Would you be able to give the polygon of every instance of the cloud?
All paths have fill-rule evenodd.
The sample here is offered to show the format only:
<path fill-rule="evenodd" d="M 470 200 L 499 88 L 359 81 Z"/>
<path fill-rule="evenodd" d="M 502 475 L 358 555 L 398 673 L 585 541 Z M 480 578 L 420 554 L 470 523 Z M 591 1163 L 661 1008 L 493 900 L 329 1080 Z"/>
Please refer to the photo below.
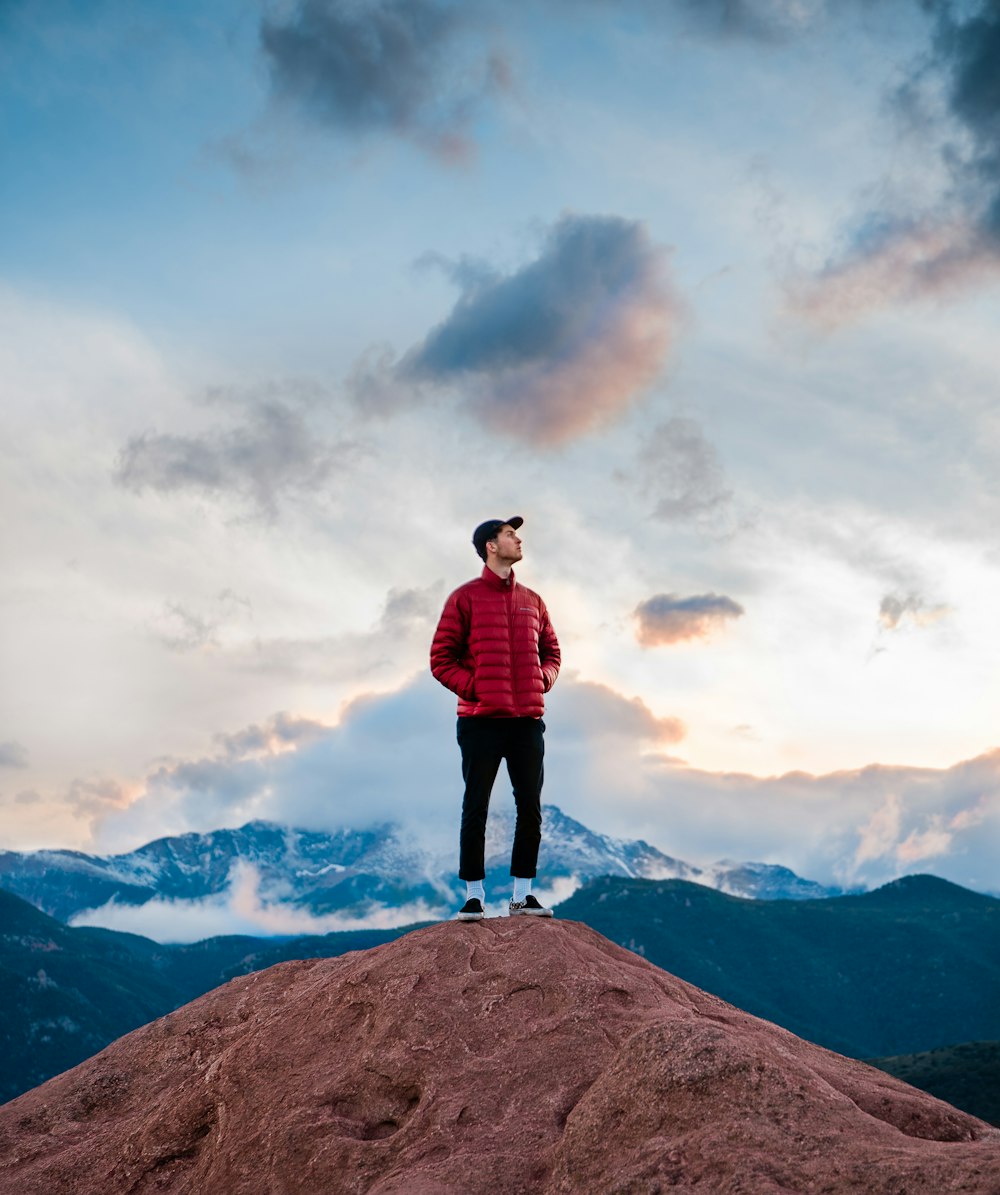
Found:
<path fill-rule="evenodd" d="M 639 697 L 628 698 L 606 685 L 563 676 L 554 700 L 558 721 L 554 734 L 564 741 L 583 742 L 618 739 L 638 745 L 648 744 L 656 746 L 675 744 L 686 736 L 686 727 L 681 719 L 674 717 L 657 717 Z"/>
<path fill-rule="evenodd" d="M 637 621 L 636 638 L 643 647 L 654 647 L 707 638 L 728 621 L 743 616 L 744 608 L 730 598 L 711 593 L 683 598 L 675 594 L 658 594 L 639 604 L 633 613 Z"/>
<path fill-rule="evenodd" d="M 28 766 L 28 752 L 24 746 L 13 740 L 0 741 L 0 768 L 23 769 Z"/>
<path fill-rule="evenodd" d="M 587 7 L 598 11 L 611 8 L 617 12 L 625 11 L 639 14 L 654 28 L 665 20 L 675 24 L 679 19 L 684 34 L 692 33 L 708 39 L 724 41 L 739 40 L 769 44 L 784 41 L 813 27 L 826 15 L 829 0 L 570 0 L 573 10 Z"/>
<path fill-rule="evenodd" d="M 654 427 L 645 435 L 638 455 L 635 476 L 641 492 L 653 500 L 652 517 L 668 522 L 691 520 L 705 522 L 724 512 L 731 505 L 732 493 L 725 487 L 723 471 L 714 448 L 705 437 L 698 422 L 688 418 L 674 417 Z M 626 480 L 627 474 L 617 473 L 618 480 Z"/>
<path fill-rule="evenodd" d="M 220 633 L 224 624 L 243 614 L 252 614 L 252 607 L 247 599 L 241 598 L 228 588 L 218 594 L 208 613 L 198 613 L 175 601 L 167 601 L 150 623 L 152 634 L 170 651 L 184 653 L 220 647 Z"/>
<path fill-rule="evenodd" d="M 199 436 L 146 433 L 130 438 L 118 457 L 113 473 L 116 483 L 139 495 L 149 489 L 163 494 L 186 491 L 210 495 L 230 493 L 253 505 L 263 516 L 274 517 L 281 494 L 311 495 L 329 485 L 357 457 L 358 445 L 347 441 L 327 443 L 313 433 L 301 412 L 280 401 L 268 400 L 250 406 L 244 426 L 209 431 Z"/>
<path fill-rule="evenodd" d="M 946 605 L 929 606 L 920 595 L 913 593 L 903 596 L 896 594 L 886 594 L 881 600 L 878 618 L 880 629 L 893 632 L 906 624 L 921 629 L 935 624 L 951 613 L 951 609 Z"/>
<path fill-rule="evenodd" d="M 213 737 L 229 759 L 241 759 L 256 755 L 271 755 L 307 744 L 323 736 L 329 730 L 324 724 L 309 718 L 296 717 L 285 712 L 278 712 L 262 725 L 252 725 L 232 734 L 218 733 Z"/>
<path fill-rule="evenodd" d="M 913 127 L 925 146 L 930 140 L 928 126 L 942 122 L 948 126 L 940 159 L 947 178 L 946 189 L 937 202 L 925 207 L 888 209 L 866 213 L 842 252 L 832 257 L 813 279 L 799 279 L 790 286 L 794 304 L 805 314 L 828 326 L 848 320 L 863 310 L 893 302 L 907 302 L 939 295 L 995 279 L 1000 269 L 1000 90 L 996 85 L 996 64 L 1000 55 L 1000 7 L 992 0 L 968 7 L 941 1 L 921 5 L 936 15 L 936 25 L 928 58 L 917 64 L 895 98 L 901 112 L 919 111 Z M 943 117 L 935 122 L 931 112 L 943 100 Z"/>
<path fill-rule="evenodd" d="M 685 766 L 666 752 L 686 734 L 680 718 L 658 716 L 648 705 L 601 684 L 564 674 L 547 698 L 545 799 L 600 833 L 645 839 L 669 854 L 703 866 L 722 857 L 780 863 L 821 882 L 873 886 L 919 868 L 980 890 L 996 889 L 996 857 L 1000 841 L 1000 749 L 947 769 L 876 766 L 818 776 L 797 772 L 771 777 L 709 772 Z M 132 849 L 162 835 L 240 825 L 259 817 L 309 830 L 365 829 L 395 821 L 440 857 L 454 854 L 462 791 L 452 698 L 423 671 L 394 692 L 368 694 L 345 705 L 335 725 L 287 713 L 216 739 L 214 750 L 203 757 L 163 762 L 138 785 L 93 782 L 79 787 L 101 851 Z M 493 797 L 498 809 L 511 802 L 507 777 L 501 771 Z"/>
<path fill-rule="evenodd" d="M 680 13 L 690 16 L 700 31 L 724 39 L 742 39 L 765 42 L 779 41 L 808 29 L 823 15 L 827 0 L 673 0 Z"/>
<path fill-rule="evenodd" d="M 445 597 L 444 581 L 437 580 L 422 588 L 394 587 L 388 591 L 380 614 L 368 629 L 321 637 L 252 639 L 226 648 L 226 657 L 234 667 L 254 673 L 318 680 L 327 685 L 336 680 L 373 685 L 380 678 L 399 675 L 401 669 L 417 666 L 427 659 L 427 648 Z"/>
<path fill-rule="evenodd" d="M 415 625 L 423 627 L 440 613 L 442 590 L 440 583 L 435 583 L 423 589 L 396 587 L 389 590 L 376 630 L 383 634 L 397 634 Z"/>
<path fill-rule="evenodd" d="M 908 868 L 917 863 L 943 855 L 950 849 L 953 835 L 938 824 L 938 819 L 932 818 L 929 827 L 921 831 L 913 830 L 896 848 L 896 855 L 900 863 Z"/>
<path fill-rule="evenodd" d="M 899 795 L 895 793 L 889 793 L 884 801 L 858 829 L 858 839 L 853 860 L 853 871 L 866 862 L 878 859 L 892 851 L 899 842 L 902 816 L 902 807 Z"/>
<path fill-rule="evenodd" d="M 235 733 L 216 736 L 216 751 L 201 758 L 165 761 L 149 774 L 126 810 L 118 802 L 88 807 L 103 846 L 127 850 L 162 834 L 240 825 L 259 817 L 310 829 L 366 828 L 402 818 L 414 822 L 414 832 L 452 844 L 461 796 L 459 757 L 454 741 L 454 699 L 423 671 L 394 692 L 363 695 L 346 704 L 334 726 L 284 713 Z M 593 785 L 602 760 L 621 768 L 644 752 L 680 741 L 686 730 L 678 718 L 657 716 L 640 699 L 630 699 L 607 686 L 564 675 L 547 699 L 551 720 L 547 734 L 550 755 L 560 761 L 561 780 L 571 791 L 580 783 Z M 559 805 L 559 796 L 547 793 L 546 799 Z"/>
<path fill-rule="evenodd" d="M 863 871 L 866 864 L 891 862 L 897 874 L 912 869 L 917 864 L 950 854 L 957 835 L 983 823 L 989 816 L 988 804 L 996 805 L 996 790 L 988 797 L 980 796 L 972 805 L 961 808 L 947 819 L 943 813 L 931 811 L 921 817 L 906 809 L 900 792 L 894 789 L 886 794 L 881 804 L 858 829 L 856 846 L 852 862 L 843 869 L 846 876 L 852 877 Z"/>
<path fill-rule="evenodd" d="M 100 927 L 144 936 L 162 943 L 188 943 L 219 935 L 245 935 L 265 937 L 315 935 L 369 929 L 388 929 L 451 917 L 455 905 L 453 893 L 443 893 L 438 904 L 422 899 L 396 906 L 371 901 L 364 916 L 347 913 L 315 914 L 284 901 L 264 899 L 259 871 L 245 860 L 238 860 L 230 871 L 226 888 L 216 895 L 192 900 L 156 898 L 141 905 L 121 904 L 113 899 L 98 908 L 81 911 L 70 919 L 70 925 Z M 552 905 L 568 898 L 581 884 L 576 876 L 557 878 L 553 883 L 537 882 L 534 891 L 545 904 Z M 494 902 L 497 916 L 506 909 L 505 903 Z M 494 912 L 487 901 L 487 913 Z"/>
<path fill-rule="evenodd" d="M 601 828 L 619 833 L 627 826 L 668 853 L 700 865 L 724 857 L 780 863 L 811 879 L 849 886 L 874 887 L 916 870 L 928 871 L 977 890 L 997 891 L 995 861 L 1000 839 L 1000 749 L 943 770 L 880 765 L 817 776 L 799 772 L 773 777 L 709 773 L 653 760 L 644 764 L 644 784 L 626 789 L 615 802 L 615 823 Z M 599 809 L 575 809 L 572 814 L 593 825 Z"/>
<path fill-rule="evenodd" d="M 814 278 L 794 282 L 791 289 L 794 305 L 804 315 L 825 326 L 834 327 L 856 317 L 860 312 L 895 302 L 907 302 L 956 292 L 966 286 L 993 278 L 1000 263 L 1000 248 L 965 212 L 908 217 L 880 214 L 878 235 L 858 237 L 844 255 L 829 262 Z"/>
<path fill-rule="evenodd" d="M 665 252 L 651 242 L 643 224 L 617 217 L 565 215 L 549 230 L 537 258 L 513 273 L 501 274 L 485 267 L 454 269 L 451 274 L 463 293 L 447 318 L 387 372 L 386 359 L 356 374 L 353 381 L 357 401 L 386 409 L 422 389 L 460 391 L 473 415 L 494 432 L 539 445 L 555 445 L 577 437 L 619 416 L 658 376 L 666 360 L 681 309 L 668 282 Z"/>
<path fill-rule="evenodd" d="M 440 0 L 297 0 L 282 17 L 265 17 L 260 28 L 261 45 L 269 67 L 274 96 L 319 126 L 355 135 L 382 131 L 408 139 L 445 160 L 462 161 L 473 152 L 469 126 L 484 100 L 507 86 L 509 69 L 501 54 L 476 37 L 470 14 L 476 6 L 445 3 Z"/>
<path fill-rule="evenodd" d="M 192 651 L 216 643 L 215 632 L 217 624 L 190 611 L 177 602 L 169 602 L 164 605 L 162 613 L 158 620 L 157 635 L 170 650 L 181 652 Z"/>
<path fill-rule="evenodd" d="M 145 936 L 164 943 L 192 942 L 219 935 L 286 936 L 312 935 L 351 930 L 392 928 L 421 921 L 440 919 L 444 909 L 421 900 L 397 908 L 375 904 L 364 917 L 353 917 L 343 914 L 314 915 L 289 903 L 264 901 L 260 892 L 260 878 L 256 869 L 244 861 L 239 861 L 231 870 L 227 887 L 220 894 L 196 900 L 155 899 L 138 906 L 119 904 L 113 900 L 98 908 L 84 911 L 70 919 L 73 926 L 96 926 Z"/>
<path fill-rule="evenodd" d="M 845 846 L 854 840 L 854 850 L 835 867 L 843 883 L 880 883 L 931 862 L 936 873 L 980 889 L 996 888 L 985 863 L 1000 843 L 1000 750 L 943 770 L 873 767 L 820 779 L 827 791 L 838 781 L 848 810 L 857 809 L 859 796 L 875 806 L 868 815 L 840 836 Z"/>
<path fill-rule="evenodd" d="M 132 795 L 122 783 L 110 778 L 97 778 L 95 779 L 76 779 L 70 784 L 67 796 L 68 805 L 78 814 L 97 821 L 113 813 L 127 808 L 132 799 Z"/>

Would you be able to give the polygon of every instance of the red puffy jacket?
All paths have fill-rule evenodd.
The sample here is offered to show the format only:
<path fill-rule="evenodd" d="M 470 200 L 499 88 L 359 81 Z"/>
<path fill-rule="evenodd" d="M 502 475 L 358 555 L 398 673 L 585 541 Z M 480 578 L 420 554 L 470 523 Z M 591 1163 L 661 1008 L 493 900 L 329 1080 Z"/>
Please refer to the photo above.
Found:
<path fill-rule="evenodd" d="M 481 576 L 459 587 L 447 599 L 429 652 L 433 677 L 458 696 L 458 716 L 515 717 L 541 717 L 544 711 L 544 694 L 552 687 L 558 674 L 561 657 L 558 643 L 543 600 L 533 591 L 517 583 L 513 571 L 506 580 L 485 566 Z"/>

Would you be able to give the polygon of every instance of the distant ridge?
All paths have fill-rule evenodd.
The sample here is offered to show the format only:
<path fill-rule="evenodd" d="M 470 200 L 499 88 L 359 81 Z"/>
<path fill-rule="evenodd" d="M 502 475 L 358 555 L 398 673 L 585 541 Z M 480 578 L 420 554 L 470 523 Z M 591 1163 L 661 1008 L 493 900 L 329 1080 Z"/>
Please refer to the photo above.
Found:
<path fill-rule="evenodd" d="M 577 919 L 662 967 L 754 1013 L 828 1047 L 858 1057 L 908 1053 L 960 1041 L 1000 1038 L 1000 900 L 970 891 L 933 876 L 917 875 L 897 880 L 867 894 L 809 901 L 748 901 L 682 881 L 600 879 L 573 894 L 558 910 L 560 916 Z"/>
<path fill-rule="evenodd" d="M 967 1111 L 1000 1128 L 1000 1040 L 962 1043 L 925 1052 L 869 1060 L 871 1064 L 914 1086 Z"/>
<path fill-rule="evenodd" d="M 598 880 L 556 908 L 558 917 L 573 914 L 670 971 L 812 1040 L 860 1058 L 924 1050 L 962 1040 L 1000 1038 L 1000 967 L 997 926 L 998 902 L 927 876 L 868 894 L 810 902 L 751 902 L 682 881 Z M 66 927 L 13 895 L 0 891 L 0 974 L 4 975 L 5 1015 L 0 1021 L 0 1102 L 82 1060 L 123 1033 L 233 978 L 288 960 L 337 956 L 397 939 L 404 930 L 367 930 L 273 940 L 242 936 L 215 937 L 189 945 L 166 946 L 138 936 L 103 929 Z"/>
<path fill-rule="evenodd" d="M 293 939 L 287 942 L 240 936 L 217 937 L 189 945 L 166 946 L 143 937 L 99 928 L 67 927 L 20 898 L 0 889 L 0 978 L 3 984 L 0 1024 L 0 1104 L 89 1057 L 120 1036 L 172 1010 L 235 976 L 254 971 L 285 957 L 334 956 L 384 943 L 400 935 L 401 930 L 344 932 L 317 939 Z"/>
<path fill-rule="evenodd" d="M 459 888 L 455 874 L 456 850 L 436 853 L 424 846 L 412 827 L 391 822 L 365 830 L 344 829 L 329 833 L 304 830 L 257 820 L 238 828 L 158 839 L 124 855 L 99 856 L 73 851 L 0 852 L 0 885 L 63 921 L 113 902 L 139 906 L 151 900 L 196 901 L 224 894 L 241 866 L 253 868 L 263 902 L 289 905 L 314 915 L 337 913 L 347 918 L 370 918 L 381 910 L 398 911 L 397 924 L 449 914 Z M 783 899 L 806 899 L 840 894 L 840 890 L 821 886 L 777 865 L 727 862 L 703 869 L 671 857 L 642 840 L 622 840 L 596 833 L 552 806 L 545 806 L 546 823 L 539 866 L 543 884 L 558 885 L 562 895 L 598 876 L 615 875 L 629 878 L 690 879 L 737 895 Z M 513 812 L 498 801 L 489 821 L 487 840 L 487 891 L 501 894 L 509 889 L 509 855 L 513 832 Z"/>
<path fill-rule="evenodd" d="M 594 1191 L 817 1191 L 874 1195 L 939 1195 L 945 1191 L 995 1195 L 1000 1163 L 1000 1136 L 988 1126 L 878 1071 L 805 1042 L 659 970 L 577 922 L 519 919 L 434 925 L 381 947 L 336 959 L 285 964 L 234 982 L 121 1040 L 88 1062 L 0 1109 L 0 1187 L 28 1195 L 166 1190 L 254 1195 L 262 1191 L 411 1192 L 415 1195 L 559 1195 Z"/>

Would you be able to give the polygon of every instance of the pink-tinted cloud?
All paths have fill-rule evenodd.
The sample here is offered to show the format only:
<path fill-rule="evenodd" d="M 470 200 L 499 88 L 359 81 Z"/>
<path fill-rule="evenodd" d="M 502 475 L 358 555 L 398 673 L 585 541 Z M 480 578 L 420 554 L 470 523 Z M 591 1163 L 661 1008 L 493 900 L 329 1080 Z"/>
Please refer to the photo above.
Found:
<path fill-rule="evenodd" d="M 855 869 L 867 862 L 881 858 L 894 851 L 899 841 L 902 816 L 902 803 L 897 793 L 889 793 L 882 803 L 857 830 L 858 840 L 853 862 Z"/>
<path fill-rule="evenodd" d="M 218 733 L 213 737 L 231 759 L 243 759 L 256 755 L 273 755 L 289 750 L 294 750 L 321 737 L 328 729 L 325 725 L 312 719 L 293 716 L 285 712 L 278 712 L 261 725 L 252 725 L 232 734 Z"/>
<path fill-rule="evenodd" d="M 636 636 L 642 647 L 654 647 L 707 638 L 730 621 L 743 616 L 744 608 L 729 597 L 711 593 L 683 598 L 675 594 L 658 594 L 639 604 L 634 611 L 636 622 Z"/>
<path fill-rule="evenodd" d="M 790 293 L 792 309 L 825 327 L 839 326 L 871 309 L 956 292 L 968 286 L 995 277 L 1000 266 L 1000 244 L 993 241 L 963 213 L 938 220 L 928 217 L 915 221 L 892 221 L 875 243 L 860 244 L 843 257 L 832 260 L 817 275 L 792 282 Z"/>
<path fill-rule="evenodd" d="M 518 271 L 501 275 L 485 267 L 454 269 L 451 274 L 463 292 L 449 316 L 400 361 L 392 376 L 405 387 L 460 392 L 473 416 L 501 435 L 541 445 L 555 445 L 580 436 L 618 416 L 656 379 L 666 362 L 681 309 L 669 283 L 665 250 L 653 244 L 642 224 L 617 217 L 567 215 L 550 230 L 539 256 Z M 380 403 L 405 401 L 405 388 L 375 387 L 366 376 L 366 393 L 378 393 Z"/>
<path fill-rule="evenodd" d="M 663 746 L 675 744 L 686 737 L 687 729 L 683 721 L 676 717 L 659 717 L 638 697 L 629 698 L 604 684 L 580 680 L 575 677 L 561 678 L 558 694 L 553 700 L 557 702 L 559 722 L 555 732 L 564 739 L 582 740 L 594 746 L 599 740 L 613 739 Z"/>
<path fill-rule="evenodd" d="M 917 862 L 939 856 L 948 852 L 952 843 L 953 835 L 941 826 L 938 819 L 933 819 L 933 824 L 921 831 L 914 830 L 897 847 L 896 856 L 901 865 L 906 868 Z"/>

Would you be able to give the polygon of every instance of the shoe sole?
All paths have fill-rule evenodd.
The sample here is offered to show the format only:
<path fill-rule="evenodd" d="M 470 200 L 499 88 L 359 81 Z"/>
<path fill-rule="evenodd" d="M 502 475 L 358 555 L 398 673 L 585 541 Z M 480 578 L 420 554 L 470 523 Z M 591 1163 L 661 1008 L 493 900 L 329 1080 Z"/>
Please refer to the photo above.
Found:
<path fill-rule="evenodd" d="M 476 921 L 485 919 L 485 913 L 473 914 L 464 914 L 460 913 L 456 915 L 455 919 L 461 921 Z"/>
<path fill-rule="evenodd" d="M 513 912 L 509 912 L 508 916 L 512 917 L 521 916 L 529 916 L 547 918 L 551 918 L 555 914 L 550 910 L 518 910 Z"/>

